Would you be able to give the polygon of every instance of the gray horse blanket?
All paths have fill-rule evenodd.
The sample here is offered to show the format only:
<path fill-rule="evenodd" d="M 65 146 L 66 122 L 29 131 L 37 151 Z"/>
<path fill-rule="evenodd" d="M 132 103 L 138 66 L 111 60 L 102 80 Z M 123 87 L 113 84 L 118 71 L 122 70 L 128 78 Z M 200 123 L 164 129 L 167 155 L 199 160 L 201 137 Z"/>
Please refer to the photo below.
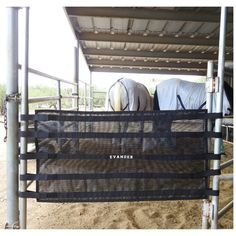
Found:
<path fill-rule="evenodd" d="M 121 78 L 112 85 L 109 89 L 106 96 L 106 102 L 105 107 L 106 111 L 145 111 L 152 110 L 152 104 L 150 95 L 146 87 L 142 84 L 130 79 L 122 78 Z"/>
<path fill-rule="evenodd" d="M 206 109 L 206 96 L 205 83 L 196 83 L 178 79 L 170 79 L 162 82 L 156 86 L 156 90 L 154 96 L 154 110 L 175 110 L 196 109 Z M 229 115 L 231 106 L 224 90 L 223 97 L 223 115 Z M 216 96 L 213 95 L 213 112 L 217 111 L 216 110 Z"/>

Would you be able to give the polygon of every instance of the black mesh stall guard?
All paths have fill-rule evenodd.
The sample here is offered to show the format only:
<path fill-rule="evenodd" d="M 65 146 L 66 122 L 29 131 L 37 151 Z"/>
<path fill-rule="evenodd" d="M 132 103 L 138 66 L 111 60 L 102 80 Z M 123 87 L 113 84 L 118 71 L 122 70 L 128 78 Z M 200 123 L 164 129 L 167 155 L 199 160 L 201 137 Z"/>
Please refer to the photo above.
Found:
<path fill-rule="evenodd" d="M 29 173 L 20 176 L 21 180 L 36 181 L 36 191 L 19 192 L 21 197 L 35 197 L 39 201 L 71 202 L 128 201 L 159 200 L 190 199 L 204 199 L 211 195 L 217 195 L 218 191 L 213 191 L 209 185 L 209 177 L 220 174 L 220 170 L 210 170 L 209 160 L 220 159 L 220 155 L 208 153 L 207 141 L 208 137 L 220 137 L 221 134 L 207 131 L 207 120 L 219 118 L 221 114 L 209 114 L 204 110 L 165 111 L 145 112 L 81 112 L 42 110 L 36 111 L 35 115 L 21 116 L 21 120 L 35 120 L 35 130 L 30 132 L 21 132 L 22 137 L 35 138 L 36 153 L 21 154 L 21 159 L 27 160 L 36 159 L 36 173 Z"/>

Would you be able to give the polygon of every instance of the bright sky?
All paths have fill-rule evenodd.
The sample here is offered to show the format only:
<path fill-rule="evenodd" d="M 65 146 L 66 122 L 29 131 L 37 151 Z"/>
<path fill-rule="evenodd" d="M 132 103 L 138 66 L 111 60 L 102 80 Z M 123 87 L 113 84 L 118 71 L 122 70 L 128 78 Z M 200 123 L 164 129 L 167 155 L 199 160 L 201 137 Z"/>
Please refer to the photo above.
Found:
<path fill-rule="evenodd" d="M 30 15 L 29 64 L 30 67 L 55 76 L 71 81 L 73 80 L 74 68 L 74 48 L 76 42 L 68 21 L 62 7 L 57 5 L 50 5 L 46 7 L 42 4 L 37 6 L 32 5 L 30 9 Z M 163 75 L 127 74 L 101 73 L 93 73 L 93 82 L 96 87 L 107 89 L 116 80 L 122 77 L 131 78 L 143 83 L 149 87 L 151 86 L 155 86 L 159 79 L 174 78 L 191 79 L 194 77 L 187 76 L 183 77 L 179 76 Z M 4 59 L 6 50 L 5 45 L 6 28 L 7 24 L 6 19 L 6 8 L 0 6 L 0 18 L 1 26 L 3 26 L 0 36 L 0 54 Z M 80 79 L 89 82 L 89 71 L 82 55 L 80 69 Z M 40 77 L 30 75 L 30 85 L 40 83 L 50 85 L 47 80 L 45 80 Z M 5 59 L 0 60 L 0 84 L 5 82 Z M 22 17 L 20 13 L 19 18 L 19 22 Z"/>

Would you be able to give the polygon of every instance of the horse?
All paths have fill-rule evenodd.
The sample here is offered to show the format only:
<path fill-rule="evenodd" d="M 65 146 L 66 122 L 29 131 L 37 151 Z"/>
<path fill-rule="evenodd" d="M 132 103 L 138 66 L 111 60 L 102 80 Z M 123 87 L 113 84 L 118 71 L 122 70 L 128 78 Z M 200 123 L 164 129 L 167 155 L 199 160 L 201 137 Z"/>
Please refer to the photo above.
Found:
<path fill-rule="evenodd" d="M 105 104 L 106 111 L 151 111 L 153 107 L 153 99 L 148 90 L 144 85 L 133 80 L 125 78 L 121 78 L 115 82 L 109 89 L 107 93 L 106 100 L 106 106 Z M 126 146 L 133 145 L 137 145 L 141 144 L 143 146 L 143 150 L 146 150 L 147 142 L 145 138 L 136 138 L 131 140 L 129 139 L 123 138 L 118 140 L 116 139 L 112 139 L 112 143 L 116 145 L 120 145 L 123 152 Z M 137 132 L 137 128 L 138 128 L 137 124 L 133 124 L 129 122 L 122 122 L 118 124 L 119 132 Z M 140 129 L 144 129 L 141 124 Z"/>
<path fill-rule="evenodd" d="M 198 83 L 177 79 L 169 79 L 164 81 L 157 85 L 154 95 L 153 110 L 176 110 L 197 109 L 206 109 L 206 98 L 205 83 Z M 233 89 L 224 81 L 223 104 L 223 116 L 230 115 L 233 111 Z M 216 96 L 213 96 L 213 102 L 212 111 L 215 112 L 216 110 Z"/>
<path fill-rule="evenodd" d="M 107 93 L 106 98 L 105 110 L 108 111 L 151 111 L 153 106 L 152 102 L 152 98 L 149 93 L 148 89 L 142 84 L 130 79 L 124 78 L 120 78 L 110 87 Z"/>

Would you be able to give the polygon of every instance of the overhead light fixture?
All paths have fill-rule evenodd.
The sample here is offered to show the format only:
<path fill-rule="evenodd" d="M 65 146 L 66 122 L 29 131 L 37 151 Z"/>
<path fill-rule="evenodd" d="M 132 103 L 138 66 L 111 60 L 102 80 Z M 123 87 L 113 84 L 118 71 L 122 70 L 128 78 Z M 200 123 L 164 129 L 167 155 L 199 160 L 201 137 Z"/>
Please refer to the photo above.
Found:
<path fill-rule="evenodd" d="M 98 34 L 99 33 L 96 26 L 95 28 L 94 26 L 94 34 Z"/>
<path fill-rule="evenodd" d="M 132 30 L 130 29 L 129 28 L 127 34 L 130 35 L 132 34 Z"/>
<path fill-rule="evenodd" d="M 115 33 L 113 26 L 110 31 L 110 34 L 114 35 Z"/>
<path fill-rule="evenodd" d="M 149 32 L 149 30 L 145 30 L 145 33 L 144 31 L 143 36 L 148 36 Z"/>

